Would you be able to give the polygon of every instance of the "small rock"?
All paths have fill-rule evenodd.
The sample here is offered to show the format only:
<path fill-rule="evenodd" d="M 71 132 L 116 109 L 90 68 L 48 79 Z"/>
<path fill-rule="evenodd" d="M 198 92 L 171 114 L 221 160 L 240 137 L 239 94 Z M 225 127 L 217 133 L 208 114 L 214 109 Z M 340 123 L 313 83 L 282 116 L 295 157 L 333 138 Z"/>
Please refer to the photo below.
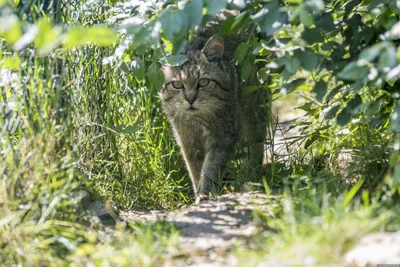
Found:
<path fill-rule="evenodd" d="M 374 233 L 366 236 L 362 238 L 358 244 L 345 255 L 345 259 L 346 263 L 357 266 L 375 266 L 378 264 L 400 264 L 400 231 L 395 233 Z"/>

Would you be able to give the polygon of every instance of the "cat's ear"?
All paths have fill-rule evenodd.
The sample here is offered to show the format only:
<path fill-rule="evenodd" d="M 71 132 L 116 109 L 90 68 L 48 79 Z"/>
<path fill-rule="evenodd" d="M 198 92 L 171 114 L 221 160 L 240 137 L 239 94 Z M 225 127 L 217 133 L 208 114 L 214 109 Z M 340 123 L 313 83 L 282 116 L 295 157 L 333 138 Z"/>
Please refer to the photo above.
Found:
<path fill-rule="evenodd" d="M 224 43 L 222 38 L 219 34 L 215 34 L 209 39 L 202 50 L 203 54 L 208 58 L 206 59 L 211 59 L 217 57 L 222 57 L 222 56 L 224 52 Z"/>

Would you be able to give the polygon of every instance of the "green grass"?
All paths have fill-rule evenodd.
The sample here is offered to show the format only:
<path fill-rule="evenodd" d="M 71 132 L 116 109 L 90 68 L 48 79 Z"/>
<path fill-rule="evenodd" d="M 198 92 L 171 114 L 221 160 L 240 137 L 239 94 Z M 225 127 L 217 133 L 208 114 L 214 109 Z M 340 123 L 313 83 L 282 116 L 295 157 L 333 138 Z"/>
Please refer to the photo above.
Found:
<path fill-rule="evenodd" d="M 400 222 L 397 217 L 398 207 L 389 208 L 384 206 L 378 198 L 369 199 L 367 191 L 363 191 L 363 201 L 359 198 L 353 199 L 356 187 L 351 188 L 348 192 L 336 193 L 327 186 L 329 183 L 324 182 L 312 188 L 299 188 L 284 194 L 279 205 L 282 209 L 274 209 L 273 216 L 263 217 L 265 224 L 274 231 L 263 231 L 251 240 L 247 247 L 237 248 L 236 255 L 240 266 L 257 266 L 261 263 L 268 264 L 284 264 L 293 266 L 315 265 L 319 266 L 323 265 L 344 266 L 344 254 L 356 244 L 362 237 L 371 232 L 398 229 Z M 334 183 L 341 183 L 337 179 Z"/>

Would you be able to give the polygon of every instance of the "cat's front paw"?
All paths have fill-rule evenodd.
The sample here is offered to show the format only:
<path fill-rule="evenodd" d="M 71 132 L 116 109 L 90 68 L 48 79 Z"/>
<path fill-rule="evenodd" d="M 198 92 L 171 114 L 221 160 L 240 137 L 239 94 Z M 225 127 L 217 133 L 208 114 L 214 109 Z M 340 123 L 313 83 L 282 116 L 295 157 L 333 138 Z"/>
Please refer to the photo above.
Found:
<path fill-rule="evenodd" d="M 208 200 L 209 198 L 207 194 L 199 194 L 196 198 L 195 204 L 198 205 L 202 202 Z"/>

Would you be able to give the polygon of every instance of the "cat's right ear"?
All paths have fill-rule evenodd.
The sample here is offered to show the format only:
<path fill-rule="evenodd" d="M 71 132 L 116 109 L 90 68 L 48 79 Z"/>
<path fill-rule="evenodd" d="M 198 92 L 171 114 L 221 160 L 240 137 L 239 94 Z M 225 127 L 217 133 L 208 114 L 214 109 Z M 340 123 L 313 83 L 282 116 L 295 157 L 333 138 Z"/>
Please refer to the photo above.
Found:
<path fill-rule="evenodd" d="M 222 56 L 224 52 L 224 43 L 222 38 L 219 34 L 215 34 L 209 39 L 202 50 L 202 52 L 207 58 L 209 60 L 216 57 L 222 57 Z"/>

